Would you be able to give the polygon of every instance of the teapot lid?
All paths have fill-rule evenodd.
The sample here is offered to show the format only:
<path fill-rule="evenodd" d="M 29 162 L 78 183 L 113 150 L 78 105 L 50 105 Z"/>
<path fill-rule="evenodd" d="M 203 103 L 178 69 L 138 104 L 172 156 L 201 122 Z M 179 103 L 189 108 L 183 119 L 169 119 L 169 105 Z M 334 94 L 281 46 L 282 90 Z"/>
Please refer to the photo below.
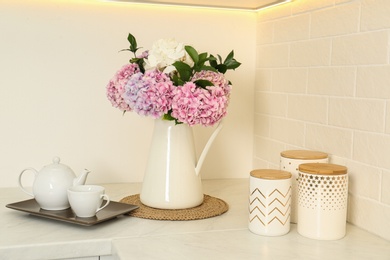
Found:
<path fill-rule="evenodd" d="M 73 175 L 74 173 L 71 168 L 64 164 L 60 163 L 60 158 L 56 156 L 52 158 L 53 163 L 46 166 L 41 170 L 53 170 L 67 172 L 71 172 Z"/>
<path fill-rule="evenodd" d="M 52 160 L 54 164 L 59 164 L 60 162 L 60 158 L 56 156 L 55 158 L 54 156 Z"/>

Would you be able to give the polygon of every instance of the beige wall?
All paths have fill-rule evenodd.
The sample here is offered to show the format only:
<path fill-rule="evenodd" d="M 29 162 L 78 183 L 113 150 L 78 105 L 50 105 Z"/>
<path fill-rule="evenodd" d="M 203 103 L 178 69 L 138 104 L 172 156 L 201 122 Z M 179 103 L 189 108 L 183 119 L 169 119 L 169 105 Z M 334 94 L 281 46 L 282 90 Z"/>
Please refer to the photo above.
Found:
<path fill-rule="evenodd" d="M 129 32 L 136 36 L 141 47 L 150 48 L 153 42 L 161 38 L 174 37 L 203 51 L 226 56 L 233 48 L 237 59 L 244 64 L 235 72 L 229 72 L 228 77 L 233 83 L 233 92 L 228 116 L 223 129 L 212 147 L 201 172 L 204 178 L 220 178 L 247 177 L 252 165 L 253 135 L 253 105 L 255 32 L 256 18 L 254 13 L 184 8 L 156 7 L 103 2 L 98 0 L 1 0 L 0 5 L 0 123 L 0 187 L 16 186 L 19 172 L 29 166 L 39 169 L 50 162 L 56 154 L 77 173 L 84 168 L 91 170 L 88 183 L 137 182 L 142 181 L 153 125 L 153 120 L 129 113 L 123 116 L 120 111 L 112 108 L 105 95 L 105 87 L 109 80 L 122 65 L 128 62 L 129 52 L 117 52 L 128 47 L 127 36 Z M 197 149 L 201 149 L 212 129 L 197 127 L 195 131 Z M 25 185 L 32 184 L 32 176 L 26 176 Z"/>
<path fill-rule="evenodd" d="M 390 32 L 390 0 L 297 0 L 290 4 L 263 11 L 258 14 L 257 25 L 257 62 L 256 69 L 254 167 L 279 168 L 279 151 L 291 149 L 307 149 L 320 150 L 330 154 L 331 162 L 348 166 L 350 176 L 348 221 L 390 240 L 390 226 L 388 222 L 390 215 L 390 68 L 389 60 Z"/>

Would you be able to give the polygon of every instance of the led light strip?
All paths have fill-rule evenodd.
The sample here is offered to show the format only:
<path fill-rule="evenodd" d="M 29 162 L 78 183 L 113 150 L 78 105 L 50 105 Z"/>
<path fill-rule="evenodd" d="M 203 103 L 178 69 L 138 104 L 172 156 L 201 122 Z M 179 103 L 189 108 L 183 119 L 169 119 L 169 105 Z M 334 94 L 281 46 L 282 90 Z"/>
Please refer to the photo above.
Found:
<path fill-rule="evenodd" d="M 108 2 L 118 2 L 132 4 L 158 5 L 173 6 L 183 6 L 197 8 L 223 9 L 245 11 L 252 11 L 256 12 L 262 10 L 288 3 L 294 1 L 292 0 L 277 0 L 272 3 L 252 8 L 253 7 L 242 7 L 230 6 L 210 5 L 206 4 L 186 3 L 179 3 L 169 2 L 169 0 L 165 1 L 142 0 L 103 0 L 101 1 Z"/>

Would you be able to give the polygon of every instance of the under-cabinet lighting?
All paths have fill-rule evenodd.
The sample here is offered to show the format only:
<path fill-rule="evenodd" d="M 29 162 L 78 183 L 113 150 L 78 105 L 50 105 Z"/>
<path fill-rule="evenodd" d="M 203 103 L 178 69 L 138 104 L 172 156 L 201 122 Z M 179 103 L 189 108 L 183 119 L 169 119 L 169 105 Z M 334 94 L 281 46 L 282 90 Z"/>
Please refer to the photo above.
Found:
<path fill-rule="evenodd" d="M 249 11 L 254 11 L 254 12 L 284 4 L 294 1 L 295 0 L 276 0 L 259 6 L 254 4 L 250 5 L 245 5 L 237 6 L 233 4 L 223 4 L 229 1 L 220 1 L 216 4 L 209 0 L 203 3 L 198 3 L 201 1 L 191 0 L 102 0 L 108 2 L 117 2 L 133 4 L 157 5 L 174 6 L 182 6 L 198 8 L 224 9 L 232 10 Z"/>

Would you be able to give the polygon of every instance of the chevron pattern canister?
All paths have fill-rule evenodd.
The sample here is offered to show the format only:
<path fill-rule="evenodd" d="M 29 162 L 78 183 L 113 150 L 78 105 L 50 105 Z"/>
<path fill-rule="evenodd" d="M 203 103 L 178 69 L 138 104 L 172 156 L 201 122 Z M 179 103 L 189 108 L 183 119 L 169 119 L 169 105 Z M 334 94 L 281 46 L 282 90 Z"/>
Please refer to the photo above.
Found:
<path fill-rule="evenodd" d="M 291 185 L 291 173 L 286 171 L 267 169 L 260 169 L 251 171 L 250 176 L 249 212 L 249 230 L 255 234 L 267 236 L 280 236 L 288 233 L 290 229 L 290 221 L 291 199 L 292 190 Z"/>

